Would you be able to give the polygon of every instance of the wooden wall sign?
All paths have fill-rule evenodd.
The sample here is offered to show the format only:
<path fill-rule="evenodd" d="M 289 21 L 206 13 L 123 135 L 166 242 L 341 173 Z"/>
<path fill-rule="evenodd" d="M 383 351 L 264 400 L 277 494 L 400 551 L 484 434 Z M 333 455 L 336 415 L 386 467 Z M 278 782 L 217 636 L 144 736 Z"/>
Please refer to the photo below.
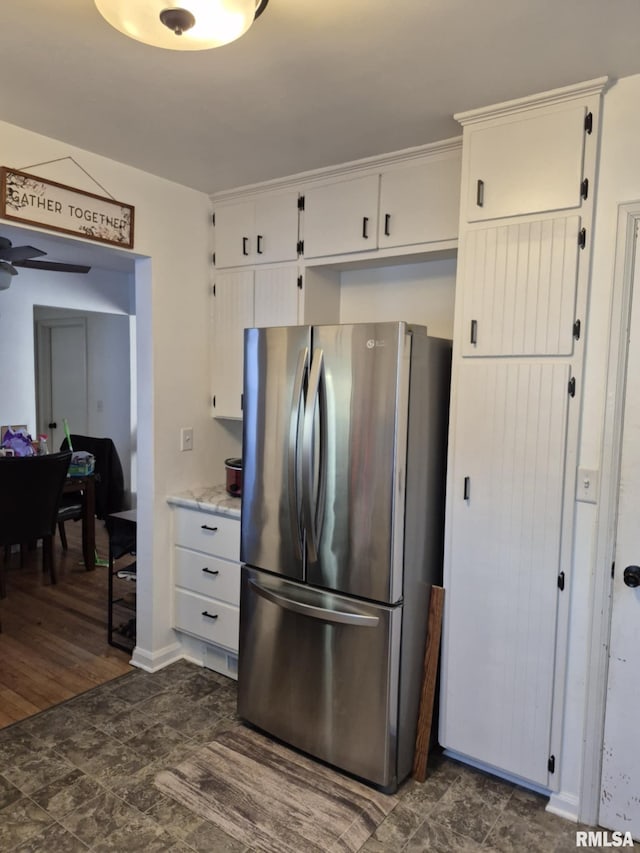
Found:
<path fill-rule="evenodd" d="M 78 235 L 91 240 L 111 244 L 133 249 L 134 206 L 83 191 L 33 175 L 5 167 L 0 167 L 0 217 L 70 234 Z"/>

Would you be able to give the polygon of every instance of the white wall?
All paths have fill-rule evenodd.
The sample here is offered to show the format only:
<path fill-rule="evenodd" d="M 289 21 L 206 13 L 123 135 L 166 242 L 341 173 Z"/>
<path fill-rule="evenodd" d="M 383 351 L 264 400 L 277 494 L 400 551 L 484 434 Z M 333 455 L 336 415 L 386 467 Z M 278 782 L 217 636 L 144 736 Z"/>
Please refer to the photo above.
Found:
<path fill-rule="evenodd" d="M 340 321 L 344 323 L 393 321 L 400 320 L 427 326 L 430 335 L 452 339 L 453 334 L 456 258 L 449 258 L 415 263 L 342 271 L 340 281 Z"/>
<path fill-rule="evenodd" d="M 139 443 L 138 448 L 138 644 L 133 660 L 149 668 L 160 664 L 177 651 L 171 624 L 171 592 L 169 568 L 170 518 L 166 495 L 194 485 L 210 482 L 214 472 L 211 448 L 214 432 L 208 409 L 209 368 L 208 335 L 211 226 L 209 200 L 205 195 L 103 157 L 5 123 L 0 123 L 0 145 L 2 165 L 18 168 L 92 192 L 97 189 L 84 170 L 116 198 L 135 206 L 135 253 L 143 258 L 136 260 L 135 275 L 137 338 Z M 194 451 L 180 453 L 178 439 L 181 425 L 194 428 Z M 10 410 L 17 412 L 34 405 L 25 401 Z M 62 159 L 61 163 L 38 167 L 29 165 Z M 7 392 L 7 382 L 3 376 L 0 398 Z M 82 168 L 76 168 L 68 158 L 73 158 Z"/>
<path fill-rule="evenodd" d="M 640 117 L 636 108 L 640 100 L 640 75 L 617 81 L 605 94 L 599 175 L 593 238 L 592 277 L 586 328 L 586 353 L 582 420 L 578 466 L 600 470 L 603 450 L 603 428 L 605 411 L 612 295 L 618 209 L 619 204 L 640 199 L 640 161 L 638 154 L 640 139 Z M 577 814 L 585 804 L 580 802 L 583 767 L 583 752 L 586 691 L 592 627 L 590 605 L 597 575 L 604 586 L 610 582 L 611 560 L 596 562 L 596 527 L 601 506 L 577 503 L 574 557 L 572 570 L 569 651 L 563 749 L 561 760 L 561 793 L 557 799 L 560 811 L 565 804 L 569 811 L 573 800 Z"/>
<path fill-rule="evenodd" d="M 129 311 L 130 278 L 126 275 L 93 270 L 86 276 L 58 273 L 54 275 L 22 269 L 9 289 L 0 292 L 0 360 L 4 363 L 11 360 L 12 370 L 0 372 L 0 423 L 26 423 L 34 434 L 36 430 L 35 370 L 34 354 L 33 311 L 35 304 L 125 314 Z"/>
<path fill-rule="evenodd" d="M 87 337 L 87 435 L 99 437 L 108 437 L 113 440 L 122 463 L 127 497 L 127 506 L 131 506 L 131 469 L 132 447 L 135 447 L 136 435 L 132 429 L 131 396 L 130 326 L 131 318 L 125 314 L 105 314 L 37 306 L 33 309 L 35 322 L 50 320 L 56 321 L 72 318 L 82 318 L 86 321 Z M 46 432 L 46 425 L 41 424 L 39 428 Z M 88 297 L 92 288 L 87 285 Z M 79 432 L 71 426 L 71 431 Z M 3 344 L 0 340 L 0 353 Z"/>

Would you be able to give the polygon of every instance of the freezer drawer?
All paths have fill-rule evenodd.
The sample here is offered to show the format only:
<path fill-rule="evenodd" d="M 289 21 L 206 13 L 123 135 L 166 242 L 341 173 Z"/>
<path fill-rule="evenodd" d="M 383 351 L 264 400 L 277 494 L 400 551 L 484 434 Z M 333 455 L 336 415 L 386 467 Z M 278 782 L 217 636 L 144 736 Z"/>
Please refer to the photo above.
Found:
<path fill-rule="evenodd" d="M 238 714 L 247 721 L 290 744 L 337 767 L 384 788 L 394 789 L 397 782 L 397 744 L 399 655 L 402 607 L 381 606 L 321 591 L 242 566 L 238 701 Z"/>

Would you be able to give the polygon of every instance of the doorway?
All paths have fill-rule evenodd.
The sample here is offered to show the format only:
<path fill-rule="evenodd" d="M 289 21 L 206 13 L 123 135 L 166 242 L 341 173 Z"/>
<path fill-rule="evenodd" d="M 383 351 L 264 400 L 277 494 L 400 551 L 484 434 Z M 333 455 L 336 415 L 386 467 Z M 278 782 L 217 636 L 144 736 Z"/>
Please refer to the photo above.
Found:
<path fill-rule="evenodd" d="M 621 440 L 611 619 L 599 817 L 600 824 L 615 831 L 630 831 L 635 840 L 640 841 L 640 739 L 638 735 L 638 687 L 640 683 L 640 534 L 638 526 L 638 507 L 640 503 L 640 385 L 637 378 L 637 366 L 640 362 L 640 251 L 638 239 L 640 213 L 635 218 L 627 246 L 632 265 L 628 269 L 630 314 L 625 339 L 628 343 L 623 391 L 624 406 L 621 427 Z"/>

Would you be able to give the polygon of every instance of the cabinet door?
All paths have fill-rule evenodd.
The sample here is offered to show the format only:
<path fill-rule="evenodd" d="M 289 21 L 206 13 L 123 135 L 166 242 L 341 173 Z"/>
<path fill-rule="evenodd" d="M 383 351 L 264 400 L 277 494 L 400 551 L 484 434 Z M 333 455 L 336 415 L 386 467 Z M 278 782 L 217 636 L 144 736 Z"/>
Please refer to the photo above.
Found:
<path fill-rule="evenodd" d="M 242 418 L 243 358 L 244 329 L 253 325 L 253 271 L 246 271 L 218 273 L 216 277 L 213 305 L 213 326 L 212 365 L 213 383 L 212 392 L 214 400 L 213 411 L 216 417 Z"/>
<path fill-rule="evenodd" d="M 251 249 L 255 252 L 254 263 L 266 263 L 296 261 L 298 257 L 297 247 L 298 237 L 298 191 L 292 191 L 281 194 L 267 195 L 256 200 L 255 209 L 255 232 Z"/>
<path fill-rule="evenodd" d="M 378 232 L 378 244 L 380 248 L 419 244 L 456 239 L 458 232 L 461 163 L 460 153 L 456 152 L 455 156 L 394 168 L 381 174 L 380 195 L 380 214 Z"/>
<path fill-rule="evenodd" d="M 215 256 L 217 268 L 241 266 L 253 262 L 252 256 L 256 251 L 255 234 L 255 206 L 253 201 L 217 205 L 215 213 Z"/>
<path fill-rule="evenodd" d="M 579 207 L 581 203 L 581 187 L 583 164 L 585 106 L 573 106 L 569 108 L 545 113 L 527 118 L 513 116 L 507 121 L 487 127 L 470 127 L 467 143 L 469 150 L 469 175 L 467 196 L 465 200 L 467 221 L 473 221 Z"/>
<path fill-rule="evenodd" d="M 377 249 L 377 228 L 379 175 L 370 175 L 311 188 L 305 192 L 304 235 L 304 255 L 308 258 L 345 254 Z"/>
<path fill-rule="evenodd" d="M 463 295 L 462 353 L 466 356 L 535 355 L 572 355 L 574 341 L 573 334 L 578 274 L 580 216 L 574 216 L 523 222 L 467 232 L 464 238 L 460 281 Z"/>
<path fill-rule="evenodd" d="M 570 366 L 566 363 L 465 360 L 458 370 L 453 461 L 448 491 L 450 495 L 444 584 L 447 591 L 445 603 L 440 744 L 453 750 L 546 787 L 549 783 L 548 769 L 554 677 L 559 561 L 561 539 Z"/>
<path fill-rule="evenodd" d="M 298 267 L 293 267 L 256 269 L 254 283 L 254 325 L 259 327 L 274 326 L 289 326 L 298 324 L 299 308 Z"/>

